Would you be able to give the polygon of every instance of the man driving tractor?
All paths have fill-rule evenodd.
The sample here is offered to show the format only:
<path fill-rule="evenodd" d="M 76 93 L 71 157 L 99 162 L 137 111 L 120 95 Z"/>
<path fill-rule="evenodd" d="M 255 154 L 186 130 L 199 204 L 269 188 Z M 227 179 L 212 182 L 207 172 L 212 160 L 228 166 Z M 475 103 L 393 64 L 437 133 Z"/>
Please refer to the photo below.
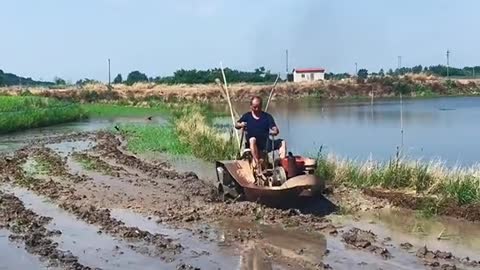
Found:
<path fill-rule="evenodd" d="M 277 136 L 279 134 L 279 130 L 272 116 L 268 113 L 262 110 L 262 99 L 258 96 L 253 96 L 250 102 L 251 111 L 244 114 L 241 117 L 235 124 L 235 129 L 241 129 L 243 128 L 246 133 L 246 140 L 247 146 L 251 151 L 253 158 L 253 162 L 254 168 L 260 169 L 259 162 L 261 158 L 260 153 L 264 151 L 270 152 L 277 150 L 279 151 L 280 159 L 285 158 L 286 152 L 286 144 L 284 140 L 280 139 L 275 139 L 273 143 L 273 150 L 272 147 L 272 141 L 269 135 Z"/>

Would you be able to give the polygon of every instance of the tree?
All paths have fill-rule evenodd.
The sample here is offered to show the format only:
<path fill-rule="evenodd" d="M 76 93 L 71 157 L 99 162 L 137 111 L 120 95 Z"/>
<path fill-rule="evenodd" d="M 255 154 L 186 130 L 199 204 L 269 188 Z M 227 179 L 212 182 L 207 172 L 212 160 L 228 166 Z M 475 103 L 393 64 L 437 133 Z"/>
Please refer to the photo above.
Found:
<path fill-rule="evenodd" d="M 3 86 L 4 82 L 3 75 L 3 70 L 0 69 L 0 86 Z"/>
<path fill-rule="evenodd" d="M 366 69 L 360 69 L 358 72 L 357 76 L 362 79 L 367 79 L 368 75 L 368 70 Z"/>
<path fill-rule="evenodd" d="M 58 85 L 66 85 L 66 84 L 65 80 L 61 79 L 63 78 L 55 77 L 54 80 L 55 84 Z"/>
<path fill-rule="evenodd" d="M 393 69 L 392 71 L 391 67 L 387 73 L 389 76 L 393 76 L 394 74 Z"/>
<path fill-rule="evenodd" d="M 113 83 L 115 84 L 119 84 L 123 82 L 123 79 L 121 74 L 119 74 L 114 78 Z"/>
<path fill-rule="evenodd" d="M 385 75 L 383 68 L 381 70 L 380 68 L 379 75 L 380 77 L 384 77 Z"/>
<path fill-rule="evenodd" d="M 148 77 L 144 74 L 138 71 L 134 71 L 130 73 L 129 72 L 126 82 L 127 85 L 133 85 L 134 83 L 141 82 L 148 82 Z"/>

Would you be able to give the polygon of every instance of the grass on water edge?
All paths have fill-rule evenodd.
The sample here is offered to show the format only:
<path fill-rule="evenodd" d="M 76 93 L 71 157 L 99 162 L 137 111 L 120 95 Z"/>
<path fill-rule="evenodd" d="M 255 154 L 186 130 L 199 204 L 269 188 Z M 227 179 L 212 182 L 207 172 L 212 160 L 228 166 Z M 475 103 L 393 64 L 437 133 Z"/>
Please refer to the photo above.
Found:
<path fill-rule="evenodd" d="M 405 192 L 412 192 L 426 198 L 432 198 L 432 200 L 426 200 L 426 203 L 420 207 L 427 212 L 434 212 L 445 202 L 454 202 L 459 205 L 466 205 L 480 203 L 480 167 L 462 168 L 449 168 L 440 162 L 425 162 L 408 160 L 397 152 L 397 155 L 388 162 L 382 162 L 368 161 L 361 163 L 355 162 L 351 160 L 339 159 L 332 155 L 326 155 L 320 154 L 317 158 L 317 174 L 328 181 L 333 183 L 342 184 L 354 188 L 362 188 L 379 187 L 391 190 L 399 190 Z"/>
<path fill-rule="evenodd" d="M 29 96 L 0 96 L 0 133 L 5 133 L 23 130 L 31 128 L 41 127 L 68 122 L 78 120 L 87 116 L 79 104 L 60 101 L 55 99 Z"/>
<path fill-rule="evenodd" d="M 167 152 L 176 155 L 190 155 L 208 161 L 212 162 L 219 159 L 229 159 L 234 158 L 238 150 L 232 134 L 223 134 L 211 127 L 212 119 L 215 114 L 206 107 L 194 104 L 183 104 L 170 112 L 171 117 L 169 122 L 166 126 L 150 125 L 142 125 L 128 124 L 120 126 L 121 132 L 128 137 L 128 149 L 134 152 L 139 153 L 153 151 Z"/>

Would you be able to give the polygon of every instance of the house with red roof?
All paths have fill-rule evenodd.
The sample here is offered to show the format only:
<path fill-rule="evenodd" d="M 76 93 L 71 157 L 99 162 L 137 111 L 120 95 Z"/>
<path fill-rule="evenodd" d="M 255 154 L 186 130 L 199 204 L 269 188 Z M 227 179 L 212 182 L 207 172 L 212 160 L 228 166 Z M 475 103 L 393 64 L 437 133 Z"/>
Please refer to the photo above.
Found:
<path fill-rule="evenodd" d="M 294 69 L 293 72 L 293 81 L 295 82 L 314 81 L 325 80 L 325 69 L 323 68 L 300 68 L 298 69 Z"/>

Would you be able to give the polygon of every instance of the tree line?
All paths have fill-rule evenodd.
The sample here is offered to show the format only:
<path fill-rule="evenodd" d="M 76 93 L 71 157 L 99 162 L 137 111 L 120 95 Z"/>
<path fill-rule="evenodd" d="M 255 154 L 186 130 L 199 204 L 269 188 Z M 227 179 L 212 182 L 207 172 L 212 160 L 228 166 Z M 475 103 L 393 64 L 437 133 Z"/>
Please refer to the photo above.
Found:
<path fill-rule="evenodd" d="M 427 66 L 418 65 L 411 67 L 406 67 L 398 68 L 394 70 L 390 69 L 386 72 L 382 69 L 379 70 L 379 72 L 373 72 L 369 73 L 368 69 L 362 69 L 358 70 L 357 75 L 358 78 L 366 79 L 370 76 L 373 77 L 394 76 L 398 76 L 408 74 L 419 74 L 432 75 L 440 77 L 445 77 L 449 76 L 454 77 L 463 77 L 467 78 L 480 77 L 480 66 L 469 66 L 462 68 L 448 67 L 443 65 Z M 329 79 L 340 79 L 352 77 L 347 73 L 338 73 L 340 74 L 327 73 L 325 77 Z"/>
<path fill-rule="evenodd" d="M 125 80 L 123 78 L 121 74 L 119 74 L 114 78 L 113 83 L 117 84 L 122 83 L 129 85 L 139 82 L 151 82 L 161 84 L 201 84 L 214 83 L 217 78 L 222 80 L 223 77 L 220 68 L 214 68 L 216 69 L 200 70 L 193 69 L 189 70 L 181 69 L 174 72 L 173 76 L 157 77 L 149 77 L 145 74 L 137 70 L 130 72 Z M 259 67 L 252 71 L 241 71 L 228 68 L 224 68 L 225 75 L 229 83 L 236 83 L 240 82 L 253 83 L 270 83 L 276 80 L 277 75 L 270 72 L 263 67 Z"/>
<path fill-rule="evenodd" d="M 199 84 L 214 83 L 216 78 L 223 79 L 221 69 L 215 67 L 214 69 L 202 70 L 193 69 L 189 70 L 181 69 L 174 72 L 172 76 L 165 76 L 149 77 L 144 73 L 137 70 L 130 72 L 125 79 L 119 74 L 114 78 L 113 83 L 120 84 L 132 85 L 139 82 L 148 82 L 160 84 Z M 370 77 L 397 76 L 407 74 L 407 73 L 433 75 L 441 77 L 447 76 L 447 67 L 443 65 L 427 66 L 418 65 L 416 66 L 385 70 L 381 69 L 377 72 L 371 72 L 363 68 L 358 70 L 357 77 L 365 79 Z M 272 73 L 264 67 L 260 67 L 252 71 L 243 71 L 227 68 L 223 69 L 229 83 L 238 83 L 242 82 L 249 83 L 272 83 L 276 80 L 277 74 Z M 30 78 L 25 78 L 9 73 L 5 73 L 0 69 L 0 86 L 24 85 L 27 86 L 44 86 L 52 88 L 71 84 L 60 78 L 55 77 L 53 82 L 43 81 L 36 81 Z M 451 67 L 448 68 L 448 75 L 454 77 L 480 77 L 480 66 L 459 68 Z M 338 80 L 353 77 L 348 73 L 334 73 L 330 72 L 325 74 L 326 80 Z M 101 83 L 98 81 L 86 78 L 77 81 L 75 85 L 80 86 L 92 83 Z"/>

